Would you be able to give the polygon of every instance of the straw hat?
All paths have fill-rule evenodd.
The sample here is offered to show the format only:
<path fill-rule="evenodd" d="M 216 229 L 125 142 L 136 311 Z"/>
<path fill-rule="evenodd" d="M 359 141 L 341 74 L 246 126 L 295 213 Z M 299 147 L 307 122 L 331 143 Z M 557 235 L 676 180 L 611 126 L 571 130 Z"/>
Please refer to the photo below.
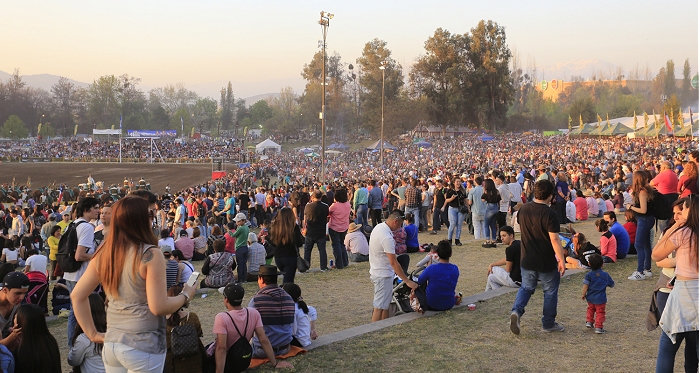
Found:
<path fill-rule="evenodd" d="M 593 196 L 594 194 L 595 193 L 591 190 L 589 189 L 585 189 L 587 190 L 583 191 L 583 195 L 586 197 Z"/>
<path fill-rule="evenodd" d="M 352 221 L 349 225 L 348 232 L 349 233 L 356 231 L 361 228 L 361 225 L 359 225 L 353 222 Z"/>

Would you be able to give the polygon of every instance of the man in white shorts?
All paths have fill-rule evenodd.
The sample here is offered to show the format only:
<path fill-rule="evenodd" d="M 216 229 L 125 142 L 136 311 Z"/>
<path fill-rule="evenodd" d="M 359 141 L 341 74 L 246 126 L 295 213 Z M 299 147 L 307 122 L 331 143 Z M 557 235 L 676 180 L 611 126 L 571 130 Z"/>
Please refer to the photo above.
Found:
<path fill-rule="evenodd" d="M 410 288 L 414 289 L 419 286 L 407 277 L 396 258 L 395 247 L 395 242 L 392 233 L 393 230 L 399 229 L 402 225 L 404 218 L 401 210 L 394 210 L 389 216 L 386 221 L 377 225 L 372 231 L 370 238 L 369 247 L 370 277 L 374 285 L 374 293 L 372 322 L 382 320 L 389 317 L 388 311 L 392 295 L 394 274 L 396 273 Z"/>

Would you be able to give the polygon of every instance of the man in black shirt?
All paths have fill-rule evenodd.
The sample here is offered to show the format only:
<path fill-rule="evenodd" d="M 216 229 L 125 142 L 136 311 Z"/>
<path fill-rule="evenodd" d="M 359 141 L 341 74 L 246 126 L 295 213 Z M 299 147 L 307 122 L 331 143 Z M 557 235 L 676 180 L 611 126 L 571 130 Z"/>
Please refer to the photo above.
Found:
<path fill-rule="evenodd" d="M 522 283 L 515 300 L 510 318 L 510 330 L 515 334 L 520 334 L 520 317 L 524 314 L 526 306 L 537 285 L 538 280 L 542 282 L 544 297 L 542 327 L 543 332 L 564 331 L 564 327 L 554 321 L 557 313 L 558 293 L 558 288 L 565 269 L 565 261 L 559 237 L 560 227 L 556 213 L 550 206 L 551 202 L 554 197 L 554 185 L 548 180 L 541 180 L 534 184 L 534 200 L 522 206 L 518 213 L 517 218 L 521 228 L 521 269 Z"/>
<path fill-rule="evenodd" d="M 328 265 L 326 249 L 326 225 L 328 221 L 329 207 L 321 201 L 323 194 L 320 190 L 314 190 L 311 202 L 306 205 L 304 211 L 304 232 L 305 237 L 304 254 L 304 258 L 311 264 L 311 254 L 314 244 L 318 245 L 320 265 L 320 269 L 324 272 L 328 270 Z"/>
<path fill-rule="evenodd" d="M 239 212 L 243 213 L 247 216 L 250 221 L 251 217 L 249 213 L 249 208 L 250 198 L 248 194 L 244 191 L 241 191 L 236 199 L 238 201 L 239 205 Z M 236 215 L 235 211 L 232 215 L 231 219 Z"/>
<path fill-rule="evenodd" d="M 441 179 L 437 181 L 436 187 L 434 192 L 433 215 L 433 221 L 432 230 L 429 234 L 437 234 L 437 231 L 440 231 L 441 225 L 443 222 L 449 229 L 449 222 L 447 218 L 447 208 L 443 211 L 442 207 L 445 202 L 445 196 L 444 192 L 446 192 L 445 184 L 444 180 Z"/>
<path fill-rule="evenodd" d="M 499 231 L 500 236 L 503 244 L 508 245 L 505 251 L 505 257 L 489 265 L 487 283 L 485 291 L 489 291 L 504 286 L 506 287 L 519 288 L 522 280 L 521 275 L 520 261 L 521 253 L 521 245 L 520 241 L 514 239 L 514 231 L 512 227 L 508 226 L 502 226 Z M 506 266 L 504 268 L 499 266 Z"/>

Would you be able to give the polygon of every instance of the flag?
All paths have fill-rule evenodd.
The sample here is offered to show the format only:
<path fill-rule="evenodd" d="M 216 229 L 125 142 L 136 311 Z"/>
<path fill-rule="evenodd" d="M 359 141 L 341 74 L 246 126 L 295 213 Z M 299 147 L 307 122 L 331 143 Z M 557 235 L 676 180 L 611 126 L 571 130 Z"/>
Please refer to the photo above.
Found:
<path fill-rule="evenodd" d="M 690 125 L 692 126 L 693 124 L 693 114 L 691 109 L 690 108 L 689 106 Z"/>
<path fill-rule="evenodd" d="M 609 128 L 611 125 L 609 121 L 609 116 L 606 112 L 606 119 L 607 127 Z"/>
<path fill-rule="evenodd" d="M 672 122 L 671 121 L 668 115 L 669 114 L 664 113 L 664 119 L 666 127 L 670 133 L 671 131 L 672 133 L 673 129 Z"/>
<path fill-rule="evenodd" d="M 60 205 L 62 199 L 63 193 L 63 187 L 61 184 L 60 188 L 60 192 L 57 200 L 57 204 Z"/>
<path fill-rule="evenodd" d="M 183 136 L 184 136 L 184 121 L 182 116 L 180 117 L 181 121 L 181 128 Z"/>
<path fill-rule="evenodd" d="M 582 119 L 582 115 L 580 113 L 579 121 L 580 127 L 583 128 L 584 124 Z"/>
<path fill-rule="evenodd" d="M 644 110 L 644 128 L 646 129 L 648 125 L 648 121 L 649 119 L 648 115 Z"/>
<path fill-rule="evenodd" d="M 568 122 L 568 129 L 570 133 L 571 131 L 572 125 L 571 127 L 572 120 L 571 116 L 569 113 Z"/>
<path fill-rule="evenodd" d="M 633 112 L 634 118 L 634 129 L 636 132 L 637 127 L 638 119 L 636 115 L 636 111 Z"/>
<path fill-rule="evenodd" d="M 655 113 L 655 110 L 653 110 L 653 114 L 655 121 L 655 126 L 657 129 L 660 125 L 660 122 L 658 117 Z"/>
<path fill-rule="evenodd" d="M 602 119 L 598 113 L 597 115 L 598 123 L 597 127 L 600 127 L 600 125 L 602 121 Z"/>
<path fill-rule="evenodd" d="M 679 109 L 678 115 L 677 117 L 679 126 L 682 128 L 684 123 L 682 112 L 680 108 Z"/>
<path fill-rule="evenodd" d="M 120 131 L 122 128 L 122 114 L 120 114 Z"/>

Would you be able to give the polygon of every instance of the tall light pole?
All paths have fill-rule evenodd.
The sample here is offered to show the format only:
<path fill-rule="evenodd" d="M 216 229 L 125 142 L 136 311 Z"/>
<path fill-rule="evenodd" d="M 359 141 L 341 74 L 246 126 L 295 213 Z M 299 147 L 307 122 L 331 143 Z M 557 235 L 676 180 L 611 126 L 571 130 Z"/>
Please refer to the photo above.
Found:
<path fill-rule="evenodd" d="M 387 62 L 382 60 L 380 68 L 382 72 L 382 87 L 381 110 L 381 120 L 380 143 L 380 167 L 384 166 L 383 162 L 384 154 L 384 100 L 385 92 L 384 94 L 385 86 L 385 73 Z"/>
<path fill-rule="evenodd" d="M 325 106 L 326 84 L 326 68 L 325 57 L 326 41 L 327 29 L 329 25 L 329 20 L 333 18 L 334 15 L 321 10 L 319 23 L 322 28 L 322 35 L 323 37 L 322 48 L 322 105 L 321 118 L 322 122 L 321 129 L 322 134 L 321 155 L 321 174 L 320 181 L 325 182 L 325 145 L 326 127 Z"/>

